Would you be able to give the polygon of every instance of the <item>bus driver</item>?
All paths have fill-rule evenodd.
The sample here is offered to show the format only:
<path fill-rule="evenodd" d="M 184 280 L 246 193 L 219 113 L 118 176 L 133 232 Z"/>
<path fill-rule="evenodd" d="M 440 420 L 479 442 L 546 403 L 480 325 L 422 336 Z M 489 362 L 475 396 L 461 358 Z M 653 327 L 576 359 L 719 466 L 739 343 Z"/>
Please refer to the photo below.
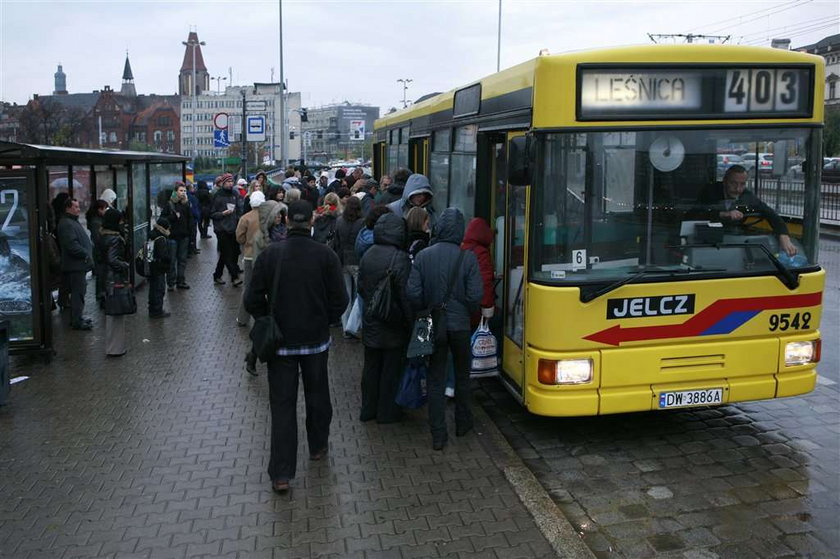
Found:
<path fill-rule="evenodd" d="M 726 170 L 722 182 L 717 182 L 703 189 L 697 202 L 711 209 L 708 216 L 711 221 L 719 221 L 726 225 L 738 225 L 745 217 L 745 211 L 758 214 L 769 222 L 774 233 L 778 236 L 781 250 L 791 257 L 797 254 L 797 249 L 791 241 L 786 224 L 772 208 L 762 201 L 752 192 L 746 188 L 748 174 L 745 168 L 739 165 L 733 165 Z"/>

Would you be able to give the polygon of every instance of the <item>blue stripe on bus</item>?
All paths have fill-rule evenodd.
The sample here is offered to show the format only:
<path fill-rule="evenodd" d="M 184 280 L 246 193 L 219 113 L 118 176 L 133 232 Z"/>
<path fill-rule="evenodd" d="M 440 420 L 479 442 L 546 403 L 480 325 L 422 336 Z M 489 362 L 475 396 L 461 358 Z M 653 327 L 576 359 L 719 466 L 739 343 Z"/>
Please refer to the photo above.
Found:
<path fill-rule="evenodd" d="M 750 310 L 748 311 L 736 311 L 731 313 L 724 318 L 701 333 L 701 335 L 709 335 L 728 334 L 744 324 L 762 311 L 756 310 Z"/>

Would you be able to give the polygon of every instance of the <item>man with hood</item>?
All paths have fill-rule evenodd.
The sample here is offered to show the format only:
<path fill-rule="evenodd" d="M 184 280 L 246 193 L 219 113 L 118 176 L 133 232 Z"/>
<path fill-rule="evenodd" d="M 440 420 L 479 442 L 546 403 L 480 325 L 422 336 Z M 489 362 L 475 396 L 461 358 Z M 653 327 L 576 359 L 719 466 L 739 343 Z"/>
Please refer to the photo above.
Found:
<path fill-rule="evenodd" d="M 301 189 L 299 177 L 298 177 L 296 172 L 292 169 L 288 169 L 285 173 L 285 177 L 282 186 L 287 193 L 292 189 Z"/>
<path fill-rule="evenodd" d="M 437 216 L 437 214 L 432 204 L 433 192 L 429 181 L 427 177 L 421 174 L 416 173 L 409 176 L 400 199 L 386 205 L 393 213 L 404 218 L 408 212 L 413 207 L 423 207 L 427 211 L 430 222 L 430 226 L 434 228 Z"/>
<path fill-rule="evenodd" d="M 442 450 L 448 441 L 445 417 L 445 389 L 447 357 L 451 351 L 455 373 L 455 419 L 457 436 L 466 435 L 473 427 L 473 419 L 470 407 L 469 374 L 470 346 L 470 314 L 478 308 L 484 292 L 477 259 L 473 251 L 462 251 L 460 246 L 464 236 L 465 227 L 464 216 L 457 208 L 446 208 L 433 228 L 432 245 L 418 253 L 414 262 L 407 286 L 407 294 L 415 310 L 427 309 L 440 305 L 445 305 L 445 324 L 434 324 L 434 329 L 445 328 L 446 336 L 444 341 L 437 341 L 429 363 L 428 384 L 429 420 L 434 450 Z M 448 300 L 443 300 L 451 283 L 452 287 Z M 407 192 L 412 179 L 419 175 L 412 175 L 406 187 Z"/>
<path fill-rule="evenodd" d="M 376 204 L 388 204 L 401 199 L 408 179 L 412 173 L 409 169 L 403 167 L 398 169 L 394 174 L 393 181 L 385 187 L 383 191 L 377 197 Z M 384 183 L 386 176 L 390 182 L 389 176 L 385 175 L 381 179 Z"/>
<path fill-rule="evenodd" d="M 150 267 L 148 303 L 148 313 L 150 318 L 165 318 L 171 315 L 165 311 L 163 306 L 166 289 L 166 275 L 171 265 L 171 256 L 168 241 L 171 225 L 166 217 L 160 216 L 148 236 L 148 240 L 153 241 L 153 257 Z"/>
<path fill-rule="evenodd" d="M 237 258 L 237 246 L 235 232 L 241 214 L 242 202 L 237 191 L 233 191 L 233 177 L 229 172 L 220 177 L 221 188 L 215 193 L 211 210 L 214 231 L 217 237 L 219 256 L 213 276 L 214 283 L 221 285 L 225 283 L 222 279 L 222 275 L 226 267 L 234 287 L 242 286 L 242 281 L 239 277 Z"/>

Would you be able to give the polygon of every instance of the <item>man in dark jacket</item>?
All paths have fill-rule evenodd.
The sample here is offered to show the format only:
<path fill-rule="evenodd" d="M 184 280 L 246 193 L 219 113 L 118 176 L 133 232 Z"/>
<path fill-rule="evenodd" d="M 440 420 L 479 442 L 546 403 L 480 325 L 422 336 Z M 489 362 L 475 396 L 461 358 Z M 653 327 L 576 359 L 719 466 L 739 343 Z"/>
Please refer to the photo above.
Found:
<path fill-rule="evenodd" d="M 170 233 L 170 222 L 164 217 L 159 217 L 149 234 L 148 240 L 153 242 L 153 259 L 150 265 L 148 305 L 149 318 L 164 318 L 170 316 L 169 312 L 164 312 L 163 305 L 166 288 L 166 275 L 171 265 L 171 256 L 168 241 Z"/>
<path fill-rule="evenodd" d="M 81 212 L 78 201 L 68 197 L 64 202 L 64 215 L 58 220 L 57 231 L 57 239 L 60 247 L 62 280 L 65 288 L 69 293 L 71 312 L 71 328 L 78 330 L 92 330 L 92 321 L 83 316 L 86 287 L 86 273 L 93 267 L 93 254 L 91 241 L 85 228 L 79 223 L 78 218 Z"/>
<path fill-rule="evenodd" d="M 214 283 L 221 285 L 225 283 L 222 279 L 222 275 L 226 266 L 234 287 L 242 286 L 242 281 L 239 277 L 237 258 L 238 243 L 236 242 L 235 233 L 242 210 L 242 201 L 239 195 L 233 188 L 234 183 L 232 174 L 226 173 L 220 178 L 221 188 L 216 192 L 211 209 L 214 231 L 217 237 L 219 256 L 213 276 Z"/>
<path fill-rule="evenodd" d="M 161 216 L 166 218 L 170 224 L 170 235 L 168 241 L 171 257 L 170 269 L 167 275 L 167 284 L 170 291 L 174 290 L 177 284 L 178 289 L 186 290 L 190 288 L 186 281 L 186 269 L 191 231 L 191 209 L 187 195 L 186 186 L 183 182 L 177 181 L 170 199 L 163 208 Z"/>
<path fill-rule="evenodd" d="M 421 207 L 427 210 L 431 228 L 433 229 L 437 218 L 437 214 L 432 204 L 433 196 L 433 192 L 428 178 L 421 174 L 414 173 L 409 177 L 404 188 L 400 199 L 386 205 L 393 213 L 404 218 L 408 212 L 412 207 Z"/>
<path fill-rule="evenodd" d="M 463 251 L 460 268 L 456 269 L 465 229 L 463 214 L 457 208 L 447 208 L 441 215 L 433 230 L 432 245 L 417 254 L 409 279 L 407 290 L 408 296 L 415 309 L 426 309 L 445 303 L 445 325 L 434 324 L 434 328 L 445 327 L 447 334 L 445 342 L 437 342 L 429 364 L 428 385 L 429 418 L 434 450 L 442 450 L 448 439 L 445 417 L 444 395 L 447 355 L 451 351 L 453 358 L 455 374 L 455 412 L 456 434 L 461 437 L 473 429 L 473 420 L 470 408 L 469 373 L 470 339 L 470 314 L 478 309 L 483 293 L 482 279 L 475 254 L 470 251 Z M 452 287 L 449 300 L 443 301 L 450 283 Z"/>
<path fill-rule="evenodd" d="M 379 188 L 378 182 L 373 179 L 360 179 L 357 183 L 359 186 L 356 194 L 361 193 L 360 198 L 362 210 L 362 215 L 366 217 L 372 208 L 376 205 L 375 198 Z"/>
<path fill-rule="evenodd" d="M 339 259 L 331 249 L 311 238 L 312 205 L 299 199 L 289 205 L 287 222 L 288 234 L 286 241 L 274 243 L 260 253 L 254 264 L 253 275 L 245 294 L 245 308 L 255 319 L 271 313 L 282 333 L 283 341 L 275 357 L 268 362 L 268 374 L 272 420 L 270 460 L 268 470 L 274 491 L 286 491 L 296 472 L 297 452 L 297 399 L 299 376 L 303 376 L 308 446 L 311 460 L 321 460 L 326 456 L 332 415 L 328 376 L 328 354 L 331 341 L 329 325 L 339 319 L 348 302 L 343 286 Z M 275 285 L 283 287 L 276 290 L 276 297 L 270 295 Z"/>
<path fill-rule="evenodd" d="M 364 421 L 375 419 L 380 423 L 398 422 L 402 414 L 395 400 L 404 368 L 406 349 L 413 314 L 405 290 L 412 265 L 405 250 L 407 233 L 405 220 L 391 213 L 386 213 L 374 224 L 374 245 L 364 254 L 359 267 L 359 294 L 363 301 L 370 302 L 379 283 L 390 271 L 393 306 L 392 310 L 393 320 L 385 322 L 367 312 L 363 313 L 362 341 L 365 347 L 364 366 L 362 374 L 362 401 L 360 419 Z"/>
<path fill-rule="evenodd" d="M 410 170 L 406 168 L 399 168 L 394 174 L 393 181 L 377 198 L 377 204 L 389 204 L 401 199 L 409 176 L 412 174 Z"/>
<path fill-rule="evenodd" d="M 211 238 L 208 233 L 208 229 L 210 222 L 210 218 L 212 203 L 212 196 L 206 181 L 198 181 L 198 185 L 195 194 L 199 202 L 201 218 L 200 216 L 199 227 L 201 239 Z"/>

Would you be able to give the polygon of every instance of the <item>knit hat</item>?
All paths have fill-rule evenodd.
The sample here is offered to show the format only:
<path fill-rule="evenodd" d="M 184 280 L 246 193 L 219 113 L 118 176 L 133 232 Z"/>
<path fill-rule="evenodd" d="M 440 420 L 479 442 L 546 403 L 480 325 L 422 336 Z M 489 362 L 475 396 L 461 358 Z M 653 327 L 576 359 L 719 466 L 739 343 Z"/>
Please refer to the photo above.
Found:
<path fill-rule="evenodd" d="M 113 208 L 109 208 L 105 213 L 102 218 L 102 228 L 107 229 L 113 231 L 119 231 L 120 227 L 119 224 L 122 217 L 122 213 L 117 210 Z"/>
<path fill-rule="evenodd" d="M 243 187 L 247 186 L 248 183 L 247 182 L 244 178 L 240 178 L 239 180 L 238 178 L 237 185 L 239 186 L 243 186 Z"/>
<path fill-rule="evenodd" d="M 115 192 L 109 188 L 102 191 L 99 199 L 104 201 L 110 205 L 116 200 L 117 196 Z"/>
<path fill-rule="evenodd" d="M 265 196 L 262 191 L 256 191 L 251 194 L 249 199 L 251 208 L 257 208 L 261 205 L 266 201 Z"/>
<path fill-rule="evenodd" d="M 313 211 L 312 205 L 307 200 L 297 200 L 289 204 L 289 218 L 292 222 L 299 223 L 307 223 L 311 220 Z"/>

